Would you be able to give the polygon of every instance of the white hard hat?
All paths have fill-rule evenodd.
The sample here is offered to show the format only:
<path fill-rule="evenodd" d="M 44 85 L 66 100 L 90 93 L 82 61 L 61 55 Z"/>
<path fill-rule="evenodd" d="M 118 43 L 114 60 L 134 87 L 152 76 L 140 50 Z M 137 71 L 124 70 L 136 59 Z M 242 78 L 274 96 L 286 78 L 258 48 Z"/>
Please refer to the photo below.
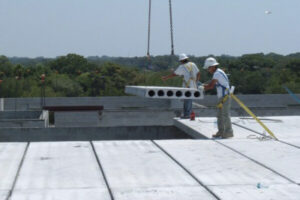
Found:
<path fill-rule="evenodd" d="M 187 55 L 183 53 L 179 55 L 179 61 L 184 61 L 182 60 L 188 59 Z"/>
<path fill-rule="evenodd" d="M 219 65 L 219 64 L 216 60 L 215 58 L 211 57 L 210 57 L 206 59 L 204 65 L 203 69 L 208 69 L 209 67 Z"/>

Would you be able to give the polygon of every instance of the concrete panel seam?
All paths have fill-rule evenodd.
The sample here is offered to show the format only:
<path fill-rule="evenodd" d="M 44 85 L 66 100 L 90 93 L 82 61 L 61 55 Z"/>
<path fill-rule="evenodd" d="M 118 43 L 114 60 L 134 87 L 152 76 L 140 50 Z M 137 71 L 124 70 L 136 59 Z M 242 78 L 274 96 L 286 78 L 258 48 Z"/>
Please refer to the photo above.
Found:
<path fill-rule="evenodd" d="M 106 175 L 103 168 L 98 155 L 95 149 L 94 145 L 92 141 L 89 141 L 90 143 L 94 154 L 99 167 L 103 177 L 108 190 L 109 194 L 111 198 L 111 200 L 114 200 L 114 197 L 111 189 L 109 185 L 108 181 L 106 177 Z"/>
<path fill-rule="evenodd" d="M 265 136 L 263 134 L 257 131 L 253 130 L 249 128 L 238 124 L 233 122 L 232 124 L 234 125 L 245 129 L 260 135 L 263 136 Z M 282 141 L 278 139 L 277 141 L 284 144 L 294 147 L 300 149 L 300 147 L 290 143 Z"/>
<path fill-rule="evenodd" d="M 297 183 L 284 175 L 267 166 L 260 162 L 240 152 L 233 148 L 228 146 L 229 145 L 226 145 L 221 142 L 215 140 L 211 140 L 233 151 L 246 158 L 263 167 L 271 171 L 285 179 L 294 184 L 298 184 Z"/>
<path fill-rule="evenodd" d="M 27 153 L 30 143 L 31 142 L 27 142 L 27 144 L 25 148 L 24 153 L 23 155 L 17 171 L 15 178 L 13 182 L 11 190 L 10 190 L 8 195 L 6 199 L 7 200 L 9 200 L 11 197 L 13 192 L 18 178 L 22 167 Z"/>
<path fill-rule="evenodd" d="M 212 195 L 218 200 L 221 200 L 221 198 L 219 197 L 210 189 L 195 176 L 186 168 L 170 154 L 158 144 L 155 141 L 151 140 L 153 144 L 163 152 L 172 160 L 178 165 L 187 173 L 200 185 L 204 188 Z"/>

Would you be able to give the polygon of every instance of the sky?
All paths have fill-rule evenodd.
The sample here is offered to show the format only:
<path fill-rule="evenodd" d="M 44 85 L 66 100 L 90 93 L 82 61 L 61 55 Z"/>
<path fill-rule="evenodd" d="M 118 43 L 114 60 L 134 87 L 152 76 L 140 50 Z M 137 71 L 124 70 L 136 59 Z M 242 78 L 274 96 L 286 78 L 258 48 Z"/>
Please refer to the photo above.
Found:
<path fill-rule="evenodd" d="M 74 53 L 86 56 L 119 56 L 124 57 L 145 56 L 147 51 L 148 13 L 149 0 L 0 0 L 0 55 L 24 57 L 54 57 Z M 251 53 L 268 53 L 272 52 L 285 55 L 296 52 L 300 52 L 300 0 L 172 0 L 174 39 L 175 54 L 185 53 L 189 55 L 199 56 L 214 55 L 227 55 L 238 56 Z M 151 27 L 150 55 L 168 55 L 171 51 L 169 4 L 169 0 L 152 0 Z M 268 9 L 272 14 L 264 14 Z"/>

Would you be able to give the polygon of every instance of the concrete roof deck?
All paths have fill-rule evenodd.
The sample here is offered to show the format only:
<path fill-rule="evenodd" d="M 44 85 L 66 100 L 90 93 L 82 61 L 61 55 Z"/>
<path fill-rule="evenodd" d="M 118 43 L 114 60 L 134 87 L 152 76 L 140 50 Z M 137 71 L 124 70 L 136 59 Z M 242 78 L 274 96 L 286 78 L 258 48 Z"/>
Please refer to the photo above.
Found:
<path fill-rule="evenodd" d="M 280 140 L 261 140 L 259 133 L 264 132 L 250 119 L 233 118 L 235 137 L 227 140 L 213 140 L 209 139 L 199 140 L 186 139 L 182 140 L 148 140 L 72 142 L 44 142 L 0 143 L 0 200 L 13 199 L 21 200 L 26 199 L 34 200 L 55 199 L 93 199 L 140 200 L 144 199 L 163 200 L 174 200 L 185 199 L 189 200 L 206 199 L 263 199 L 300 199 L 300 162 L 299 145 L 300 137 L 299 116 L 288 117 L 263 117 L 269 119 L 264 121 Z M 215 118 L 198 118 L 194 121 L 186 120 L 176 120 L 192 130 L 209 138 L 216 132 Z"/>

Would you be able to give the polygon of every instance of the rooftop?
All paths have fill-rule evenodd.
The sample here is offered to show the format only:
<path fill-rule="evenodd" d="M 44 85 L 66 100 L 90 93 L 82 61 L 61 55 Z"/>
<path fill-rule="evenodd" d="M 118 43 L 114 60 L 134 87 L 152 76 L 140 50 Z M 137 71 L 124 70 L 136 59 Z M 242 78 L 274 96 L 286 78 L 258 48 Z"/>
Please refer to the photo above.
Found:
<path fill-rule="evenodd" d="M 43 128 L 25 127 L 11 128 L 1 128 L 0 138 L 4 141 L 8 141 L 9 133 L 17 135 L 7 142 L 0 142 L 0 200 L 19 200 L 28 199 L 33 200 L 56 199 L 72 200 L 81 199 L 128 200 L 177 200 L 220 199 L 224 200 L 241 199 L 245 200 L 262 199 L 292 199 L 296 200 L 300 198 L 300 153 L 300 115 L 296 115 L 297 106 L 290 116 L 271 116 L 261 115 L 260 118 L 279 140 L 271 139 L 254 120 L 243 114 L 232 117 L 235 138 L 219 140 L 210 138 L 217 130 L 215 117 L 204 116 L 210 111 L 214 114 L 214 110 L 197 110 L 197 117 L 194 121 L 176 118 L 174 113 L 177 108 L 165 103 L 161 104 L 161 110 L 154 107 L 155 101 L 151 105 L 146 101 L 135 105 L 141 107 L 128 110 L 128 104 L 125 109 L 113 107 L 112 101 L 108 101 L 110 107 L 105 106 L 101 120 L 115 119 L 116 121 L 108 126 L 96 127 L 74 127 L 64 135 L 69 137 L 68 141 L 58 136 L 71 127 Z M 39 112 L 22 111 L 15 111 L 16 115 L 21 115 L 18 120 L 39 117 Z M 105 134 L 115 134 L 113 138 L 100 139 L 87 139 L 80 141 L 79 134 L 93 136 Z M 1 120 L 6 116 L 14 118 L 11 112 L 2 111 Z M 136 123 L 148 118 L 152 121 L 138 127 Z M 25 134 L 29 134 L 31 139 L 35 137 L 42 140 L 28 140 Z M 26 108 L 24 99 L 17 99 L 24 105 L 19 107 Z M 122 121 L 128 111 L 130 117 L 126 121 Z M 11 106 L 10 100 L 6 100 L 6 106 Z M 172 119 L 163 123 L 163 119 L 168 117 Z M 267 113 L 274 113 L 268 108 Z M 148 107 L 142 108 L 145 102 Z M 19 138 L 20 142 L 12 141 Z M 117 126 L 118 122 L 124 125 Z M 129 127 L 123 127 L 127 123 Z M 48 137 L 42 137 L 45 133 Z"/>

